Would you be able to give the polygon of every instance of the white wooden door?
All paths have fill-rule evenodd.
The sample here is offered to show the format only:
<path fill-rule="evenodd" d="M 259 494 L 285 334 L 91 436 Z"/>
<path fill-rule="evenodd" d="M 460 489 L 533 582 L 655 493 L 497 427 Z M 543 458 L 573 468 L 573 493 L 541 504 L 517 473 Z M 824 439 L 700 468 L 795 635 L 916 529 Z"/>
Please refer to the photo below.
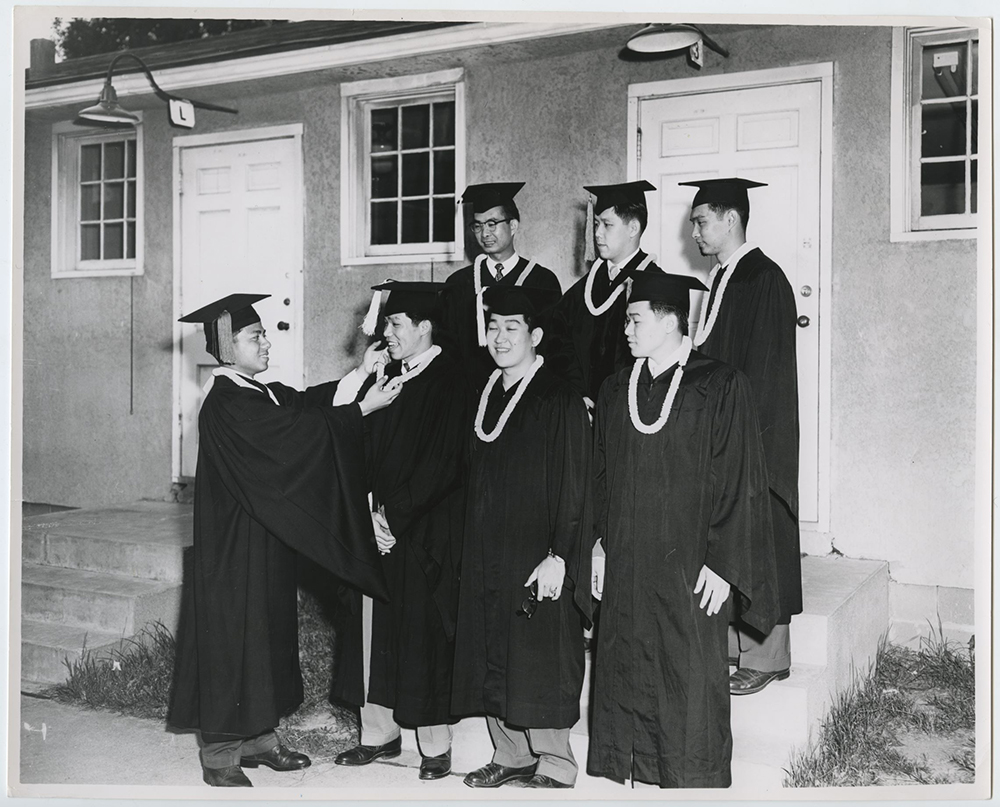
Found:
<path fill-rule="evenodd" d="M 639 99 L 638 121 L 640 136 L 639 177 L 649 180 L 659 191 L 647 195 L 650 207 L 649 226 L 643 240 L 645 250 L 658 256 L 658 263 L 669 272 L 697 274 L 705 280 L 715 260 L 701 257 L 691 237 L 690 208 L 696 188 L 679 186 L 678 182 L 713 177 L 738 176 L 768 184 L 750 191 L 751 212 L 746 236 L 783 268 L 795 292 L 800 325 L 797 331 L 801 443 L 800 456 L 800 520 L 807 526 L 819 521 L 820 393 L 821 338 L 820 299 L 824 291 L 820 274 L 820 207 L 821 83 L 810 82 Z M 706 294 L 701 293 L 692 312 L 692 324 L 698 319 Z"/>
<path fill-rule="evenodd" d="M 255 306 L 271 344 L 269 369 L 257 377 L 264 382 L 276 380 L 301 388 L 303 377 L 302 302 L 302 197 L 300 137 L 289 136 L 273 138 L 183 146 L 175 150 L 179 169 L 178 182 L 179 232 L 176 239 L 180 256 L 177 310 L 186 313 L 230 293 L 256 293 L 272 295 Z M 175 475 L 191 477 L 195 474 L 198 440 L 197 419 L 205 383 L 218 362 L 206 352 L 203 325 L 182 324 L 176 346 L 178 353 L 178 409 L 179 429 L 175 430 Z M 199 138 L 181 139 L 199 143 Z M 253 132 L 241 133 L 252 139 Z"/>

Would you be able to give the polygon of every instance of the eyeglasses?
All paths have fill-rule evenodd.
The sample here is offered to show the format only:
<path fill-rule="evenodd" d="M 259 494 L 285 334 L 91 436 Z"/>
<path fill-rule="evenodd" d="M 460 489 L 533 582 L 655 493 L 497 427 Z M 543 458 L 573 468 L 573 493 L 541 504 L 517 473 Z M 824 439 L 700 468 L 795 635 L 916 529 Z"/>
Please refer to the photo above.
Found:
<path fill-rule="evenodd" d="M 537 592 L 538 594 L 537 581 L 533 581 L 529 589 L 528 595 L 522 602 L 516 613 L 517 616 L 524 615 L 528 620 L 533 616 L 538 606 Z"/>
<path fill-rule="evenodd" d="M 492 233 L 500 223 L 508 222 L 512 219 L 505 219 L 495 220 L 491 219 L 483 222 L 474 222 L 469 226 L 473 233 L 478 234 L 485 230 Z"/>

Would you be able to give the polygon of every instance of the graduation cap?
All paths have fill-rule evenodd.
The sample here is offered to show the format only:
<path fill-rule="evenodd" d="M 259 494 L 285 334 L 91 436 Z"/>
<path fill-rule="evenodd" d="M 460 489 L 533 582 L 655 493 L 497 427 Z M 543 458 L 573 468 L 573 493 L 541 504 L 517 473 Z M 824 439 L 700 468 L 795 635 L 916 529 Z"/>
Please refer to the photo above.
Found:
<path fill-rule="evenodd" d="M 735 177 L 729 178 L 716 178 L 677 183 L 682 186 L 689 186 L 699 188 L 692 203 L 692 208 L 705 204 L 718 204 L 730 207 L 741 208 L 749 212 L 750 207 L 747 191 L 751 188 L 766 186 L 766 183 Z"/>
<path fill-rule="evenodd" d="M 381 312 L 383 317 L 398 313 L 406 313 L 421 318 L 434 319 L 440 314 L 440 296 L 447 284 L 437 282 L 388 280 L 380 284 L 371 287 L 374 292 L 368 312 L 362 324 L 363 333 L 373 336 L 378 321 L 381 292 L 388 291 L 388 298 Z"/>
<path fill-rule="evenodd" d="M 489 313 L 504 316 L 523 315 L 526 319 L 540 316 L 560 299 L 560 293 L 553 289 L 526 285 L 496 285 L 488 287 L 484 290 L 484 302 L 489 309 Z"/>
<path fill-rule="evenodd" d="M 707 291 L 703 283 L 695 277 L 691 276 L 663 273 L 659 271 L 643 271 L 629 270 L 628 275 L 632 281 L 629 303 L 645 301 L 665 303 L 689 313 L 690 307 L 690 290 Z"/>
<path fill-rule="evenodd" d="M 524 187 L 525 182 L 496 182 L 479 184 L 468 186 L 462 196 L 462 203 L 472 203 L 474 213 L 483 213 L 497 206 L 514 205 L 513 198 Z"/>
<path fill-rule="evenodd" d="M 197 323 L 205 323 L 206 350 L 222 364 L 231 364 L 235 362 L 232 344 L 232 336 L 243 328 L 260 321 L 260 317 L 254 309 L 252 304 L 272 296 L 267 294 L 231 294 L 180 318 L 178 322 Z"/>
<path fill-rule="evenodd" d="M 645 192 L 656 190 L 655 186 L 645 180 L 608 185 L 584 186 L 586 190 L 593 194 L 596 198 L 594 209 L 599 214 L 610 207 L 621 205 L 631 205 L 646 206 Z"/>

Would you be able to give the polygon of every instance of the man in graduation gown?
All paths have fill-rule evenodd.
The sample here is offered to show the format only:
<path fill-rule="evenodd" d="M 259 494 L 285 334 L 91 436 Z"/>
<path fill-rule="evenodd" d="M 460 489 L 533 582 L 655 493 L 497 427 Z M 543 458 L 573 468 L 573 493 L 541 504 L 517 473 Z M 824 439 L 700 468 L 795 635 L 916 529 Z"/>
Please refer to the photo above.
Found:
<path fill-rule="evenodd" d="M 782 269 L 753 244 L 745 240 L 750 210 L 747 190 L 763 184 L 734 177 L 682 183 L 699 187 L 692 204 L 693 236 L 702 254 L 718 259 L 709 281 L 711 291 L 694 340 L 700 351 L 740 369 L 749 379 L 767 464 L 778 579 L 779 617 L 773 631 L 763 635 L 736 614 L 730 641 L 730 657 L 737 659 L 739 669 L 731 675 L 731 694 L 738 695 L 757 693 L 772 681 L 788 678 L 791 659 L 789 624 L 792 616 L 802 612 L 801 559 L 798 517 L 799 432 L 796 354 L 796 308 L 793 290 Z"/>
<path fill-rule="evenodd" d="M 495 366 L 486 348 L 482 291 L 494 285 L 509 286 L 528 284 L 562 294 L 558 278 L 552 271 L 534 261 L 518 254 L 513 242 L 520 226 L 520 213 L 513 198 L 526 183 L 520 182 L 495 182 L 467 186 L 461 201 L 472 206 L 473 218 L 471 230 L 483 252 L 471 264 L 452 273 L 446 281 L 452 288 L 445 300 L 444 327 L 454 341 L 460 358 L 466 363 L 477 390 L 481 390 Z"/>
<path fill-rule="evenodd" d="M 635 363 L 607 379 L 601 391 L 595 418 L 596 525 L 606 559 L 595 557 L 594 596 L 603 596 L 597 643 L 588 772 L 621 781 L 631 779 L 676 788 L 729 787 L 732 747 L 727 655 L 728 601 L 731 595 L 742 601 L 745 620 L 766 632 L 775 618 L 773 549 L 770 542 L 766 471 L 748 381 L 739 371 L 694 351 L 686 334 L 690 289 L 702 286 L 695 278 L 657 273 L 634 273 L 626 332 Z"/>
<path fill-rule="evenodd" d="M 400 725 L 415 727 L 422 760 L 419 777 L 425 780 L 444 778 L 451 771 L 451 679 L 460 563 L 466 501 L 467 456 L 474 402 L 470 382 L 455 357 L 434 343 L 444 283 L 392 282 L 374 288 L 390 292 L 383 308 L 389 363 L 385 374 L 403 387 L 396 403 L 366 420 L 373 516 L 390 597 L 388 604 L 364 599 L 364 635 L 360 652 L 355 638 L 352 649 L 341 655 L 341 666 L 358 672 L 368 662 L 367 698 L 357 688 L 337 685 L 336 696 L 361 707 L 361 744 L 338 755 L 337 765 L 365 765 L 377 759 L 399 756 L 401 746 Z"/>
<path fill-rule="evenodd" d="M 182 322 L 204 322 L 208 350 L 222 365 L 214 371 L 199 416 L 199 449 L 195 483 L 193 573 L 185 585 L 169 724 L 200 730 L 205 783 L 215 786 L 252 786 L 241 768 L 263 765 L 282 771 L 308 767 L 310 759 L 281 745 L 273 731 L 282 716 L 295 710 L 303 701 L 298 652 L 296 557 L 300 552 L 331 571 L 341 581 L 382 599 L 387 592 L 377 553 L 362 472 L 363 457 L 362 416 L 391 402 L 398 393 L 380 381 L 359 405 L 332 406 L 335 383 L 311 388 L 302 394 L 280 383 L 262 384 L 253 377 L 268 368 L 270 344 L 252 304 L 268 295 L 230 295 L 183 318 Z"/>
<path fill-rule="evenodd" d="M 583 631 L 591 616 L 590 555 L 593 542 L 590 504 L 592 439 L 588 416 L 578 393 L 546 368 L 536 351 L 543 334 L 536 318 L 546 303 L 547 290 L 490 288 L 489 350 L 498 367 L 480 398 L 473 440 L 468 512 L 456 649 L 453 708 L 457 715 L 485 714 L 495 751 L 492 761 L 465 777 L 467 786 L 491 788 L 514 781 L 538 788 L 573 787 L 578 769 L 569 744 L 570 728 L 577 723 L 584 670 Z"/>
<path fill-rule="evenodd" d="M 648 181 L 586 187 L 595 197 L 594 241 L 599 257 L 588 272 L 567 291 L 556 307 L 553 320 L 555 344 L 546 355 L 560 362 L 557 371 L 568 379 L 585 399 L 588 409 L 592 410 L 603 380 L 629 361 L 629 355 L 622 329 L 625 317 L 626 297 L 625 284 L 631 270 L 662 271 L 640 247 L 640 241 L 647 224 L 648 214 L 644 192 L 656 189 Z M 563 338 L 569 338 L 569 346 L 563 347 Z"/>

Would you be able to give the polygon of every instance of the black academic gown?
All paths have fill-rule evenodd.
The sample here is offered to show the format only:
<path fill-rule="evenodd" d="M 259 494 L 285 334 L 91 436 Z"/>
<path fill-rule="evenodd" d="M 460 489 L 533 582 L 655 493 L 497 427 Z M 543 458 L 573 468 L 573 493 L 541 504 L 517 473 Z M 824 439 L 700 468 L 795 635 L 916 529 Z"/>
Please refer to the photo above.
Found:
<path fill-rule="evenodd" d="M 459 572 L 465 519 L 468 442 L 472 427 L 473 393 L 464 371 L 446 351 L 434 358 L 420 374 L 405 382 L 402 392 L 392 405 L 366 417 L 369 476 L 375 508 L 382 506 L 396 545 L 381 558 L 390 594 L 389 603 L 373 603 L 371 661 L 367 700 L 390 708 L 397 723 L 411 727 L 451 723 L 450 701 Z M 349 634 L 338 638 L 340 662 L 334 692 L 336 698 L 359 706 L 364 703 L 361 681 L 363 663 L 359 608 Z M 399 373 L 398 363 L 387 370 L 390 377 Z"/>
<path fill-rule="evenodd" d="M 469 502 L 456 648 L 453 705 L 455 715 L 490 714 L 523 728 L 570 728 L 578 719 L 584 668 L 583 630 L 591 615 L 590 575 L 592 538 L 590 499 L 591 434 L 588 416 L 579 396 L 543 366 L 533 379 L 499 437 L 490 443 L 473 436 Z M 530 620 L 516 612 L 528 593 L 524 583 L 550 550 L 565 560 L 567 577 L 559 600 L 543 599 Z M 492 391 L 483 426 L 489 433 L 519 384 L 505 392 L 500 381 Z"/>
<path fill-rule="evenodd" d="M 302 681 L 299 667 L 296 586 L 296 553 L 305 554 L 347 584 L 384 600 L 387 593 L 375 546 L 362 470 L 364 459 L 362 416 L 358 406 L 332 407 L 333 385 L 323 385 L 302 393 L 275 382 L 269 385 L 281 405 L 276 405 L 264 391 L 242 387 L 220 375 L 206 397 L 199 415 L 199 451 L 195 484 L 193 572 L 185 581 L 174 687 L 168 723 L 209 733 L 250 737 L 275 727 L 283 716 L 302 704 Z"/>
<path fill-rule="evenodd" d="M 620 780 L 633 778 L 667 787 L 729 787 L 732 746 L 727 654 L 728 608 L 710 618 L 699 607 L 701 596 L 692 593 L 703 564 L 728 581 L 743 604 L 746 619 L 763 632 L 770 629 L 776 615 L 773 549 L 770 540 L 766 474 L 748 383 L 742 373 L 692 351 L 667 424 L 657 434 L 643 435 L 632 426 L 627 401 L 630 367 L 605 381 L 597 406 L 595 424 L 596 525 L 607 555 L 597 652 L 588 772 Z M 641 421 L 652 424 L 659 415 L 676 367 L 653 380 L 644 366 L 637 397 Z"/>
<path fill-rule="evenodd" d="M 587 278 L 585 274 L 563 296 L 552 312 L 555 334 L 546 356 L 552 370 L 568 380 L 580 394 L 596 402 L 602 383 L 618 369 L 631 363 L 631 356 L 624 333 L 626 317 L 627 296 L 624 292 L 605 313 L 595 316 L 589 310 L 585 301 Z M 602 305 L 619 285 L 627 280 L 626 272 L 621 270 L 612 283 L 609 277 L 606 262 L 602 261 L 598 268 L 593 287 L 593 303 L 595 307 Z M 646 253 L 640 250 L 622 269 L 633 270 L 646 258 Z M 644 271 L 664 271 L 654 263 L 650 263 Z"/>
<path fill-rule="evenodd" d="M 453 272 L 446 280 L 448 287 L 444 300 L 443 325 L 451 340 L 459 358 L 467 368 L 477 391 L 481 391 L 490 375 L 496 367 L 486 347 L 479 347 L 474 278 L 475 266 L 469 265 Z M 516 285 L 528 266 L 529 260 L 520 255 L 515 270 L 506 273 L 499 282 L 485 264 L 479 269 L 483 288 L 495 285 Z M 524 282 L 532 286 L 551 290 L 561 296 L 561 286 L 555 273 L 537 263 Z M 544 353 L 544 347 L 539 345 L 539 350 Z"/>
<path fill-rule="evenodd" d="M 719 314 L 712 331 L 699 350 L 742 371 L 750 381 L 768 470 L 776 557 L 778 566 L 779 622 L 787 623 L 791 616 L 802 612 L 801 559 L 798 521 L 799 429 L 796 352 L 796 307 L 794 293 L 783 270 L 756 247 L 737 262 L 725 292 Z M 710 295 L 706 312 L 715 304 L 714 295 Z M 714 285 L 713 292 L 722 280 L 721 274 Z"/>

